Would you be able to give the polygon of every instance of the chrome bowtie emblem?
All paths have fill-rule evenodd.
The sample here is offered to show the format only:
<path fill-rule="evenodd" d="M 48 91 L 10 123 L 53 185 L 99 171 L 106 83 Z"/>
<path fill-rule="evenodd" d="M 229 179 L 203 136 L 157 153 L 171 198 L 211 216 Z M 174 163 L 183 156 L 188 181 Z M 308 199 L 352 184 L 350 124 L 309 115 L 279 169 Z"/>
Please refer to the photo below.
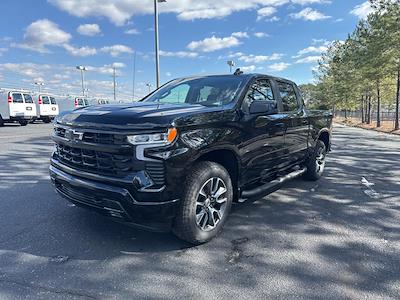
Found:
<path fill-rule="evenodd" d="M 83 132 L 79 132 L 74 130 L 67 130 L 65 133 L 65 138 L 71 141 L 82 141 L 83 139 L 84 134 Z"/>

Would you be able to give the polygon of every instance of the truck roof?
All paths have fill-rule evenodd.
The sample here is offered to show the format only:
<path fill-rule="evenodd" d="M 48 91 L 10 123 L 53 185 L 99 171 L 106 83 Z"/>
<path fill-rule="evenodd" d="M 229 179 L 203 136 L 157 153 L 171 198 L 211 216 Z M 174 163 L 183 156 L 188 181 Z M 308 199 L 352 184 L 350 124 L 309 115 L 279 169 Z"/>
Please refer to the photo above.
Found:
<path fill-rule="evenodd" d="M 192 76 L 177 78 L 180 79 L 192 79 L 201 78 L 220 77 L 230 77 L 235 78 L 240 77 L 245 78 L 248 80 L 255 78 L 262 77 L 267 77 L 274 80 L 281 81 L 289 82 L 294 84 L 296 83 L 291 80 L 271 75 L 258 73 L 250 73 L 246 74 L 237 75 L 231 74 L 224 74 L 204 75 Z"/>

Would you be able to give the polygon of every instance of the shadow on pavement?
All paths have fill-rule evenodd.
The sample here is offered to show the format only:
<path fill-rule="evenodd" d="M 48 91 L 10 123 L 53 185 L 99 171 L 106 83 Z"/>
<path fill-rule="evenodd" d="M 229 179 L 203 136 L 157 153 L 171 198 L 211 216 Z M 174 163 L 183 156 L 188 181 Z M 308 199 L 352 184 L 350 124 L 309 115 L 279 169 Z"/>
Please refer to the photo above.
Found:
<path fill-rule="evenodd" d="M 317 182 L 308 182 L 298 179 L 284 185 L 282 189 L 256 202 L 235 205 L 223 233 L 216 239 L 205 245 L 192 247 L 180 241 L 171 234 L 148 233 L 118 224 L 94 213 L 72 206 L 55 194 L 48 180 L 47 170 L 51 144 L 46 137 L 19 143 L 18 148 L 24 149 L 23 153 L 1 153 L 0 200 L 6 208 L 0 211 L 0 225 L 4 229 L 0 235 L 0 296 L 2 281 L 20 284 L 36 292 L 42 288 L 51 295 L 56 294 L 70 297 L 109 298 L 143 297 L 157 299 L 174 296 L 178 298 L 191 297 L 300 298 L 304 299 L 395 298 L 399 295 L 400 203 L 400 156 L 398 152 L 400 139 L 343 128 L 336 128 L 333 148 L 324 178 Z M 371 198 L 363 192 L 368 189 L 360 183 L 362 176 L 374 183 L 373 187 L 379 195 L 378 199 Z"/>

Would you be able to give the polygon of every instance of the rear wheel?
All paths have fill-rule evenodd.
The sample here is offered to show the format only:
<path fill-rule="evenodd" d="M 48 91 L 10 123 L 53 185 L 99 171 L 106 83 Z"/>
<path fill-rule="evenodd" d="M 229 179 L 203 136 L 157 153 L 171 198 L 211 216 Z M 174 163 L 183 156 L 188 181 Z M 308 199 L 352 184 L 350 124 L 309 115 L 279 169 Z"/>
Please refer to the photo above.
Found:
<path fill-rule="evenodd" d="M 43 121 L 45 123 L 50 123 L 51 121 L 51 119 L 49 118 L 44 118 Z"/>
<path fill-rule="evenodd" d="M 4 121 L 1 115 L 0 116 L 0 126 L 1 128 L 4 124 Z"/>
<path fill-rule="evenodd" d="M 28 123 L 28 121 L 26 120 L 19 120 L 19 124 L 22 126 L 26 126 Z"/>
<path fill-rule="evenodd" d="M 173 232 L 180 238 L 192 244 L 199 244 L 204 243 L 210 240 L 220 233 L 231 208 L 233 196 L 233 191 L 231 179 L 225 168 L 215 162 L 199 162 L 193 169 L 186 182 L 186 186 L 179 210 L 173 226 Z"/>
<path fill-rule="evenodd" d="M 318 140 L 315 148 L 313 153 L 310 157 L 307 163 L 307 171 L 305 174 L 305 178 L 309 180 L 315 181 L 321 178 L 325 168 L 327 150 L 325 144 L 320 140 Z"/>

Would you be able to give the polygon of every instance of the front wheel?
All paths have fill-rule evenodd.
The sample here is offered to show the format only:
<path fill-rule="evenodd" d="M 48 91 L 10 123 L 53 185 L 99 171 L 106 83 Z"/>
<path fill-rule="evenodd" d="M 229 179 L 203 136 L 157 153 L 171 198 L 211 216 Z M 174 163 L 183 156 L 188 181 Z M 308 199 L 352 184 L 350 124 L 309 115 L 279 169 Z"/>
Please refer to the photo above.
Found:
<path fill-rule="evenodd" d="M 327 150 L 325 144 L 320 140 L 318 140 L 315 148 L 307 163 L 307 170 L 305 174 L 304 175 L 306 179 L 314 181 L 320 179 L 324 171 L 326 162 L 326 158 Z"/>
<path fill-rule="evenodd" d="M 231 179 L 226 169 L 217 163 L 205 161 L 197 164 L 193 169 L 186 182 L 186 186 L 174 224 L 173 231 L 178 237 L 192 244 L 201 244 L 210 240 L 220 233 L 230 211 L 233 197 L 233 189 Z"/>
<path fill-rule="evenodd" d="M 27 120 L 19 120 L 19 124 L 22 126 L 27 126 L 28 122 Z"/>

